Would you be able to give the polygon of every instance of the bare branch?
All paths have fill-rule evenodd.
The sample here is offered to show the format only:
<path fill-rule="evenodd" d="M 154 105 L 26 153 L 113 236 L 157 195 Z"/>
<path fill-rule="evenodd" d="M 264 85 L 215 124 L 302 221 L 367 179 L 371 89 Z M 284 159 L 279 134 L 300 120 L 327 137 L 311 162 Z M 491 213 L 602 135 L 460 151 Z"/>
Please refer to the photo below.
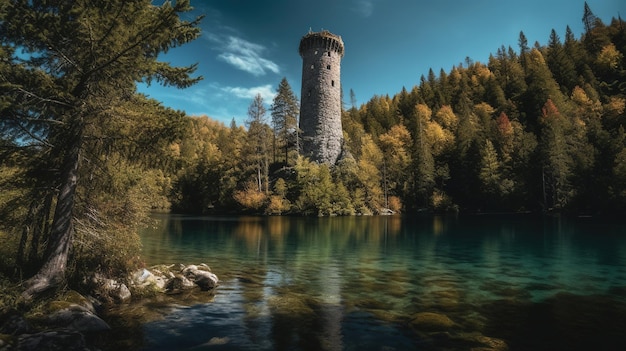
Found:
<path fill-rule="evenodd" d="M 65 102 L 58 100 L 47 98 L 42 97 L 32 92 L 26 90 L 22 88 L 17 88 L 17 90 L 27 95 L 27 96 L 31 96 L 36 98 L 40 100 L 42 102 L 46 102 L 55 104 L 60 105 L 64 107 L 73 107 L 73 106 Z"/>

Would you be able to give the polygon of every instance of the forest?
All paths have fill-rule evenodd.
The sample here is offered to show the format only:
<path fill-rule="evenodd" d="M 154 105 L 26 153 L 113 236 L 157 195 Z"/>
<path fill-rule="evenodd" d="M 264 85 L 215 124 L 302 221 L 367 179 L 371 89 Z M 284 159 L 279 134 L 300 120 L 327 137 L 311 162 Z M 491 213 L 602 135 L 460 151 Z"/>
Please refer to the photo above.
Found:
<path fill-rule="evenodd" d="M 375 96 L 362 106 L 355 106 L 353 92 L 342 116 L 345 145 L 349 155 L 333 166 L 308 162 L 297 154 L 297 102 L 287 80 L 281 81 L 269 111 L 265 111 L 260 96 L 251 103 L 246 128 L 233 124 L 225 126 L 206 117 L 187 117 L 186 137 L 171 144 L 167 168 L 158 167 L 172 186 L 168 200 L 173 210 L 181 212 L 334 215 L 431 212 L 485 213 L 490 212 L 553 212 L 586 215 L 621 213 L 626 206 L 626 155 L 624 140 L 626 77 L 624 54 L 626 50 L 626 34 L 622 19 L 614 19 L 606 26 L 585 4 L 583 20 L 586 32 L 576 39 L 568 26 L 563 39 L 553 29 L 545 46 L 535 43 L 531 46 L 520 31 L 517 49 L 502 46 L 484 63 L 467 60 L 448 71 L 441 70 L 437 75 L 432 69 L 410 90 L 404 88 L 394 96 Z"/>
<path fill-rule="evenodd" d="M 76 279 L 96 270 L 115 277 L 139 263 L 137 229 L 148 222 L 151 211 L 203 214 L 330 215 L 521 212 L 603 215 L 619 214 L 626 210 L 626 30 L 620 17 L 606 24 L 585 4 L 583 11 L 584 34 L 578 39 L 567 26 L 562 39 L 553 29 L 545 45 L 528 43 L 522 30 L 516 48 L 502 46 L 484 64 L 468 59 L 447 71 L 429 71 L 410 89 L 402 88 L 393 96 L 375 96 L 359 107 L 351 90 L 342 115 L 346 156 L 333 166 L 311 162 L 299 154 L 298 100 L 286 78 L 277 83 L 277 96 L 266 104 L 259 95 L 250 104 L 245 125 L 225 125 L 206 116 L 188 116 L 136 92 L 137 81 L 185 88 L 202 79 L 194 76 L 195 66 L 175 67 L 158 60 L 159 54 L 198 38 L 200 17 L 184 21 L 181 16 L 192 9 L 187 0 L 155 7 L 145 0 L 84 3 L 78 2 L 13 1 L 0 7 L 0 224 L 0 238 L 7 243 L 2 249 L 0 266 L 8 276 L 26 277 L 24 298 L 33 297 L 62 281 L 68 269 Z"/>

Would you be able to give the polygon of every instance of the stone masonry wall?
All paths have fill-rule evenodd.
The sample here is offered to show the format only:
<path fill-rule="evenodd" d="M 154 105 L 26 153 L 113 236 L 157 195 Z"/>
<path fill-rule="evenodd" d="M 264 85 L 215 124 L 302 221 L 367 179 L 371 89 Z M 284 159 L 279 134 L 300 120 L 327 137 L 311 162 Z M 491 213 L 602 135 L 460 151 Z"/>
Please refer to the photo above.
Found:
<path fill-rule="evenodd" d="M 337 161 L 342 152 L 343 138 L 341 119 L 341 98 L 340 65 L 344 47 L 340 37 L 325 31 L 317 33 L 309 33 L 302 38 L 299 50 L 303 60 L 300 118 L 300 128 L 302 132 L 302 153 L 313 161 L 334 165 Z"/>

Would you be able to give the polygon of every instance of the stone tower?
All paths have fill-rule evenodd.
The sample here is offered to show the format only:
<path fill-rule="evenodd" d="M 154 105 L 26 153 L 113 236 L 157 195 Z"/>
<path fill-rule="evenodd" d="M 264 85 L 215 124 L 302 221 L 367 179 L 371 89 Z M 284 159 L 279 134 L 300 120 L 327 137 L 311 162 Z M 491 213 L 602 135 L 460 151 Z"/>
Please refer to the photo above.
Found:
<path fill-rule="evenodd" d="M 313 161 L 334 165 L 342 154 L 343 140 L 341 117 L 342 104 L 341 99 L 340 65 L 344 52 L 344 45 L 341 37 L 324 30 L 320 32 L 310 32 L 301 38 L 299 49 L 299 53 L 303 60 L 300 117 L 300 125 L 302 140 L 302 153 Z"/>

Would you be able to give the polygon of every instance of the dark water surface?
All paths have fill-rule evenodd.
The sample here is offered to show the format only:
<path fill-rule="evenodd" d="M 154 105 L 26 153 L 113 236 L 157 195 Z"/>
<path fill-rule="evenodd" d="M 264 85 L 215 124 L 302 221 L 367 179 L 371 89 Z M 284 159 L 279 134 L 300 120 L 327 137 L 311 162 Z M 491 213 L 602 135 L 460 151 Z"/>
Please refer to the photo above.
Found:
<path fill-rule="evenodd" d="M 505 350 L 626 350 L 626 222 L 591 219 L 571 219 L 518 216 L 432 217 L 348 217 L 326 218 L 242 217 L 184 217 L 164 215 L 157 217 L 158 225 L 141 233 L 147 264 L 170 263 L 207 263 L 221 280 L 214 297 L 202 303 L 161 304 L 160 317 L 141 326 L 145 350 Z"/>

